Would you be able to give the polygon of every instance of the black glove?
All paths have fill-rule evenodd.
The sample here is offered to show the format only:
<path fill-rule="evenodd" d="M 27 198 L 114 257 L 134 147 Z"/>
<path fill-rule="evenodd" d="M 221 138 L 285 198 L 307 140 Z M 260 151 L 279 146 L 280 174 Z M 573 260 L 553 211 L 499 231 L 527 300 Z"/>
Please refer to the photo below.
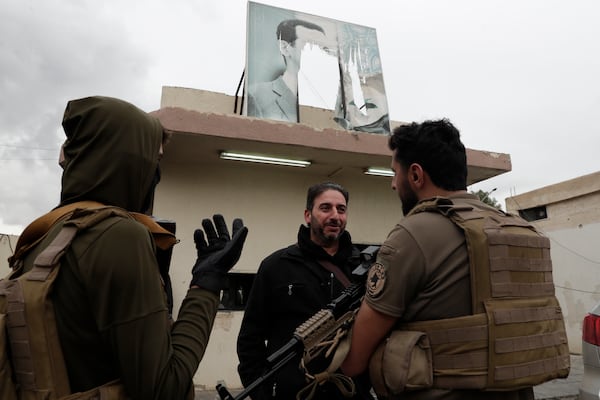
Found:
<path fill-rule="evenodd" d="M 193 276 L 190 285 L 196 285 L 200 287 L 217 293 L 222 289 L 226 287 L 227 281 L 227 273 L 235 264 L 239 259 L 248 231 L 247 227 L 244 226 L 242 220 L 238 218 L 234 219 L 232 229 L 233 238 L 231 239 L 223 215 L 217 214 L 213 216 L 214 226 L 210 219 L 203 219 L 202 224 L 204 232 L 200 229 L 196 229 L 194 233 L 194 239 L 197 251 L 197 259 L 192 271 Z"/>

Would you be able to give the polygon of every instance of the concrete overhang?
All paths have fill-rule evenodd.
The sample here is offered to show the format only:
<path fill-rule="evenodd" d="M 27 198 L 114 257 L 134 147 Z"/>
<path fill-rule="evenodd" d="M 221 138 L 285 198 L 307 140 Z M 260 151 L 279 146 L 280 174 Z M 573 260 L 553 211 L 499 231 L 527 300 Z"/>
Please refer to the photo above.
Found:
<path fill-rule="evenodd" d="M 226 103 L 233 109 L 234 97 L 210 92 L 178 88 L 163 88 L 163 98 L 160 109 L 152 113 L 159 118 L 165 129 L 174 134 L 165 156 L 171 163 L 212 164 L 225 161 L 219 159 L 220 151 L 252 153 L 287 158 L 307 160 L 313 163 L 305 170 L 310 173 L 332 176 L 343 170 L 353 169 L 361 172 L 368 167 L 382 167 L 389 168 L 391 153 L 387 145 L 388 135 L 348 131 L 331 127 L 320 128 L 304 123 L 287 123 L 218 112 L 214 112 L 215 104 Z M 468 177 L 468 185 L 493 177 L 511 170 L 510 156 L 506 154 L 467 149 Z M 199 105 L 210 104 L 209 111 L 198 110 Z M 165 89 L 169 95 L 165 102 Z M 197 94 L 197 99 L 193 102 L 194 94 Z M 183 101 L 181 93 L 186 97 Z"/>
<path fill-rule="evenodd" d="M 559 203 L 600 192 L 600 171 L 599 171 L 554 184 L 546 186 L 518 195 L 512 196 L 506 199 L 506 206 L 508 211 L 516 211 Z"/>

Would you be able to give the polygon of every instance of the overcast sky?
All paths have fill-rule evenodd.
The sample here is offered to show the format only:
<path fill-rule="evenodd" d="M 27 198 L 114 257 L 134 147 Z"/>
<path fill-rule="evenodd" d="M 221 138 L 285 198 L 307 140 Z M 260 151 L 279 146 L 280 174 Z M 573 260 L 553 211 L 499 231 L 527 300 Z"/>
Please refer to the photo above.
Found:
<path fill-rule="evenodd" d="M 504 206 L 504 198 L 597 171 L 600 144 L 600 3 L 596 0 L 512 0 L 358 1 L 266 0 L 262 3 L 376 28 L 391 118 L 402 122 L 447 117 L 460 129 L 466 147 L 511 154 L 512 171 L 468 188 L 474 190 L 495 191 L 492 195 Z M 18 234 L 29 222 L 58 204 L 61 172 L 56 160 L 64 136 L 60 124 L 67 100 L 92 95 L 104 95 L 122 98 L 149 112 L 159 108 L 162 86 L 179 86 L 234 94 L 245 63 L 246 0 L 209 1 L 177 0 L 166 1 L 88 0 L 1 0 L 0 5 L 0 133 L 0 233 Z"/>

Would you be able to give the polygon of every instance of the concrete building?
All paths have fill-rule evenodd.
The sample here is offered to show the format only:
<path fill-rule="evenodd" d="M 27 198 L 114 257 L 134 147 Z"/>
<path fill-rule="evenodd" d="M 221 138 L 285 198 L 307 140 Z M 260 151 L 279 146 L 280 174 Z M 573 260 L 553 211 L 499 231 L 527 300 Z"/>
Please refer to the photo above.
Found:
<path fill-rule="evenodd" d="M 389 168 L 391 158 L 386 135 L 342 131 L 332 119 L 332 111 L 301 106 L 301 123 L 284 123 L 241 116 L 234 113 L 235 98 L 224 94 L 184 88 L 163 87 L 160 110 L 153 112 L 173 135 L 161 162 L 162 178 L 155 194 L 154 216 L 176 221 L 179 242 L 175 247 L 170 271 L 175 297 L 175 315 L 189 285 L 191 268 L 196 258 L 193 231 L 200 226 L 202 219 L 221 212 L 230 224 L 234 217 L 242 217 L 250 232 L 241 258 L 233 271 L 232 288 L 222 299 L 223 308 L 217 315 L 208 348 L 194 379 L 197 389 L 213 390 L 218 381 L 223 380 L 233 390 L 241 387 L 236 368 L 238 363 L 235 347 L 243 313 L 243 305 L 254 274 L 261 260 L 273 251 L 296 241 L 297 230 L 304 221 L 303 215 L 307 188 L 314 183 L 332 180 L 344 185 L 350 192 L 348 230 L 356 244 L 380 244 L 403 214 L 396 193 L 391 190 L 389 177 L 373 176 L 364 174 L 367 167 Z M 511 170 L 510 155 L 467 149 L 468 185 L 473 184 Z M 220 151 L 233 151 L 311 161 L 310 166 L 302 168 L 224 160 L 219 157 Z M 6 259 L 12 252 L 17 240 L 17 236 L 3 236 L 0 245 L 0 269 L 4 275 L 9 271 Z"/>
<path fill-rule="evenodd" d="M 556 294 L 563 310 L 571 353 L 581 354 L 581 335 L 582 321 L 587 312 L 600 300 L 600 248 L 597 241 L 600 236 L 600 172 L 594 173 L 548 186 L 506 199 L 507 211 L 520 214 L 551 239 L 551 254 L 553 262 L 553 277 L 556 287 Z"/>
<path fill-rule="evenodd" d="M 389 168 L 391 156 L 385 135 L 342 131 L 332 120 L 331 111 L 309 107 L 301 107 L 301 123 L 293 124 L 246 117 L 234 114 L 235 97 L 187 88 L 163 87 L 160 110 L 154 113 L 173 135 L 161 162 L 162 180 L 157 189 L 153 214 L 177 221 L 177 236 L 181 241 L 175 248 L 171 269 L 176 305 L 180 302 L 187 288 L 195 255 L 193 232 L 200 224 L 202 218 L 221 212 L 229 222 L 235 217 L 242 217 L 249 228 L 249 233 L 242 256 L 235 268 L 237 283 L 224 302 L 225 308 L 218 314 L 206 354 L 195 377 L 197 387 L 213 390 L 218 380 L 224 380 L 228 387 L 235 389 L 241 386 L 236 370 L 237 360 L 235 345 L 243 313 L 243 300 L 252 277 L 262 259 L 273 251 L 295 242 L 298 228 L 304 221 L 303 216 L 307 187 L 315 183 L 331 179 L 343 185 L 350 191 L 348 230 L 356 244 L 380 244 L 402 215 L 400 201 L 391 189 L 389 177 L 364 175 L 367 167 Z M 467 149 L 468 185 L 510 171 L 511 166 L 509 155 Z M 220 151 L 233 151 L 312 161 L 309 167 L 301 168 L 223 160 L 219 158 Z"/>

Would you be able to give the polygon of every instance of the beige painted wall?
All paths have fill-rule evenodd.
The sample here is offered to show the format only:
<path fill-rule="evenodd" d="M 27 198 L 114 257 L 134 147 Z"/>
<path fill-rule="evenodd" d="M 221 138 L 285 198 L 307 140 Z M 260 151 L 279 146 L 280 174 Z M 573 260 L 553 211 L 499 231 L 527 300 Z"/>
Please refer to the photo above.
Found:
<path fill-rule="evenodd" d="M 221 161 L 216 164 L 178 164 L 174 162 L 162 164 L 162 180 L 157 189 L 154 214 L 159 217 L 177 221 L 177 235 L 181 242 L 176 245 L 171 265 L 171 274 L 174 288 L 175 306 L 179 306 L 189 284 L 191 267 L 195 259 L 195 250 L 192 231 L 201 226 L 201 219 L 222 212 L 230 226 L 233 217 L 242 217 L 250 230 L 242 256 L 234 270 L 238 272 L 255 272 L 262 259 L 273 251 L 295 242 L 298 228 L 302 224 L 308 185 L 327 180 L 333 180 L 345 186 L 350 192 L 349 213 L 347 229 L 356 243 L 381 243 L 402 214 L 400 202 L 390 186 L 390 178 L 367 176 L 360 171 L 344 171 L 332 178 L 311 174 L 305 170 L 289 167 L 277 167 L 227 161 Z M 224 380 L 231 389 L 241 387 L 237 371 L 236 341 L 241 322 L 242 312 L 218 312 L 206 354 L 195 377 L 195 384 L 213 390 L 218 380 Z"/>
<path fill-rule="evenodd" d="M 545 232 L 551 240 L 551 255 L 553 263 L 553 276 L 556 287 L 556 294 L 564 313 L 570 352 L 581 355 L 582 346 L 581 339 L 583 318 L 600 300 L 600 251 L 597 238 L 600 237 L 600 223 L 584 224 L 580 227 Z"/>

